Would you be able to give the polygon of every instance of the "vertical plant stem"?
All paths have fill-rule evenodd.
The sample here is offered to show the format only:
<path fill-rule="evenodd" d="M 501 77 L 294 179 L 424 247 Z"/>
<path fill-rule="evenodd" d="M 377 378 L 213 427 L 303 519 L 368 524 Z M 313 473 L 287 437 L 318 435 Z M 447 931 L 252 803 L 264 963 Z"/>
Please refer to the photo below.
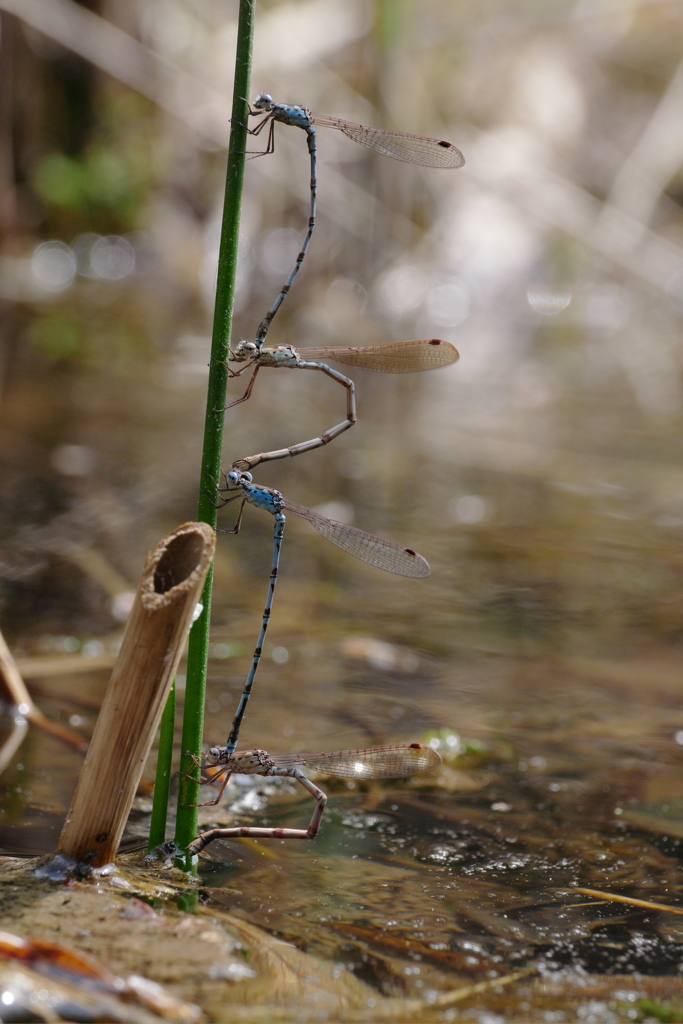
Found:
<path fill-rule="evenodd" d="M 227 362 L 231 337 L 241 204 L 247 144 L 248 103 L 252 56 L 254 9 L 255 0 L 240 0 L 232 111 L 232 123 L 228 158 L 225 197 L 218 265 L 216 295 L 201 472 L 198 518 L 216 528 L 217 514 L 212 498 L 220 474 L 224 415 L 227 384 Z M 200 757 L 204 723 L 204 712 L 213 573 L 212 567 L 207 578 L 202 597 L 203 610 L 191 631 L 189 645 L 177 817 L 175 840 L 181 851 L 185 850 L 197 833 L 197 810 L 195 806 L 199 801 L 199 771 L 191 756 Z M 187 871 L 192 867 L 184 853 L 179 860 Z"/>
<path fill-rule="evenodd" d="M 148 849 L 151 850 L 165 841 L 165 834 L 172 767 L 172 760 L 174 741 L 176 705 L 176 683 L 174 679 L 162 716 L 160 728 L 159 745 Z"/>

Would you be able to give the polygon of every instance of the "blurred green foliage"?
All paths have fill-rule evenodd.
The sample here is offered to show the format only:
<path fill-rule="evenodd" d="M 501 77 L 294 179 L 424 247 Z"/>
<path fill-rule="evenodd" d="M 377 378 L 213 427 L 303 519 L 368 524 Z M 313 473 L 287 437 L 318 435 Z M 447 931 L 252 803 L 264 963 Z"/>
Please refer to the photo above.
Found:
<path fill-rule="evenodd" d="M 50 313 L 41 317 L 37 317 L 28 325 L 25 337 L 31 347 L 44 358 L 50 361 L 65 360 L 81 357 L 88 348 L 90 335 L 84 322 L 66 313 Z"/>
<path fill-rule="evenodd" d="M 101 117 L 96 131 L 90 135 L 81 151 L 76 154 L 55 150 L 43 154 L 36 159 L 32 169 L 31 185 L 45 206 L 45 226 L 48 230 L 52 224 L 66 226 L 65 215 L 69 217 L 69 231 L 94 230 L 104 233 L 129 231 L 135 228 L 142 210 L 149 201 L 151 189 L 159 183 L 161 170 L 154 152 L 155 129 L 151 131 L 154 112 L 138 97 L 118 93 L 118 89 L 103 91 Z"/>

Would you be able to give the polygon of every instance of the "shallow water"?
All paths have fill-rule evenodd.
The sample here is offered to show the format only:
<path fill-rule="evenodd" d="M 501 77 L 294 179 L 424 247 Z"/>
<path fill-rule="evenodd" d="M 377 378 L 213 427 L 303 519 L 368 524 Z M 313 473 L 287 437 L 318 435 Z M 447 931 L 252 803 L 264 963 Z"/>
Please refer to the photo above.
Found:
<path fill-rule="evenodd" d="M 420 465 L 415 449 L 407 463 L 390 463 L 364 503 L 366 480 L 342 478 L 338 490 L 359 509 L 355 523 L 413 543 L 433 563 L 430 579 L 406 582 L 351 561 L 301 523 L 289 523 L 269 639 L 240 742 L 277 753 L 439 738 L 445 764 L 435 773 L 405 782 L 362 785 L 331 779 L 319 782 L 331 799 L 316 843 L 242 840 L 210 846 L 201 868 L 204 898 L 307 950 L 344 965 L 383 995 L 429 996 L 465 979 L 482 980 L 533 962 L 601 974 L 680 975 L 683 933 L 675 915 L 608 902 L 572 891 L 578 887 L 661 903 L 680 901 L 683 828 L 683 713 L 680 708 L 679 523 L 662 519 L 663 497 L 679 485 L 676 468 L 601 455 L 603 474 L 597 477 L 593 452 L 581 458 L 550 448 L 542 469 L 461 467 L 430 454 L 430 471 L 417 473 L 417 487 L 402 487 L 402 466 Z M 206 742 L 224 742 L 257 633 L 270 556 L 271 521 L 250 508 L 241 536 L 219 538 Z M 53 739 L 31 732 L 4 778 L 2 845 L 7 852 L 41 853 L 53 849 L 81 760 Z M 220 806 L 201 810 L 202 826 L 232 823 L 305 827 L 314 808 L 309 796 L 291 781 L 236 778 Z M 36 674 L 35 695 L 48 714 L 89 732 L 107 673 L 41 678 Z M 272 467 L 269 478 L 294 476 L 287 496 L 313 504 L 314 484 L 294 465 Z M 127 832 L 131 844 L 145 832 L 151 799 L 142 793 Z M 69 643 L 29 630 L 21 643 L 34 655 Z M 448 417 L 424 389 L 424 418 Z M 478 523 L 457 521 L 457 508 L 486 510 Z M 105 654 L 116 645 L 116 632 L 102 636 L 92 653 Z M 479 502 L 457 504 L 472 491 Z"/>
<path fill-rule="evenodd" d="M 683 475 L 680 224 L 675 193 L 650 196 L 642 225 L 643 253 L 609 225 L 615 188 L 676 67 L 668 9 L 592 15 L 586 5 L 522 16 L 435 3 L 403 33 L 422 40 L 409 75 L 397 74 L 407 53 L 352 34 L 329 64 L 328 41 L 311 37 L 298 63 L 283 56 L 263 71 L 268 91 L 361 119 L 369 94 L 393 98 L 387 119 L 454 136 L 468 162 L 455 181 L 369 158 L 333 131 L 320 147 L 319 223 L 307 263 L 268 338 L 273 344 L 358 345 L 439 335 L 459 346 L 461 363 L 441 372 L 402 378 L 356 371 L 359 423 L 323 450 L 256 470 L 257 482 L 421 551 L 433 568 L 424 582 L 390 577 L 346 557 L 294 516 L 287 525 L 272 624 L 240 742 L 278 754 L 439 738 L 445 765 L 422 779 L 362 786 L 320 779 L 331 799 L 316 843 L 240 841 L 213 844 L 202 861 L 203 899 L 351 970 L 382 996 L 425 996 L 535 963 L 580 986 L 588 974 L 679 979 L 683 957 L 681 916 L 575 891 L 590 890 L 679 907 L 683 832 L 682 587 Z M 0 622 L 38 705 L 52 718 L 90 735 L 145 555 L 169 528 L 194 517 L 204 407 L 213 265 L 224 154 L 202 150 L 193 129 L 135 104 L 107 85 L 94 105 L 90 130 L 105 154 L 121 154 L 135 204 L 70 211 L 33 192 L 4 254 L 13 289 L 3 293 L 0 444 Z M 308 171 L 303 139 L 281 132 L 276 156 L 248 164 L 235 338 L 250 338 L 277 291 L 306 228 Z M 219 537 L 206 727 L 207 744 L 224 743 L 258 635 L 271 558 L 272 520 L 249 507 L 240 536 Z M 83 756 L 32 729 L 0 777 L 0 850 L 38 855 L 54 849 Z M 321 374 L 263 370 L 250 401 L 227 412 L 224 462 L 313 437 L 343 419 L 345 395 Z M 202 809 L 202 823 L 307 826 L 313 802 L 295 783 L 237 778 L 220 806 Z M 198 77 L 226 75 L 225 38 L 208 22 L 176 45 Z M 60 291 L 42 288 L 28 269 L 40 243 L 54 237 L 72 272 Z M 632 992 L 609 1002 L 597 983 L 586 991 L 583 1018 L 634 1019 Z M 99 277 L 90 255 L 100 243 L 137 258 L 135 274 Z M 152 757 L 125 838 L 132 847 L 144 840 L 151 803 Z M 162 51 L 183 21 L 149 18 L 144 37 Z M 61 57 L 36 51 L 46 95 L 59 88 Z M 524 1020 L 524 1001 L 504 994 L 489 1012 Z M 231 400 L 246 388 L 245 378 L 231 384 Z M 5 708 L 1 739 L 13 721 Z"/>

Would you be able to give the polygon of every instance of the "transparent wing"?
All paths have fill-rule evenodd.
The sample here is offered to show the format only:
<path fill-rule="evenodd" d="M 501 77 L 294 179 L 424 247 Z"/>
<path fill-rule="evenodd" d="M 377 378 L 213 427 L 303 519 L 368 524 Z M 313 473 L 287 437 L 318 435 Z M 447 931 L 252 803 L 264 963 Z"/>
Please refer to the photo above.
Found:
<path fill-rule="evenodd" d="M 381 154 L 397 160 L 428 167 L 447 169 L 455 169 L 464 165 L 465 160 L 461 152 L 449 142 L 352 123 L 339 118 L 323 115 L 310 115 L 313 123 L 338 129 L 354 141 Z"/>
<path fill-rule="evenodd" d="M 309 521 L 314 528 L 331 542 L 357 558 L 386 571 L 407 577 L 420 578 L 428 576 L 431 571 L 428 563 L 423 557 L 411 549 L 401 547 L 393 542 L 369 534 L 355 528 L 327 518 L 306 507 L 284 500 L 284 509 Z"/>
<path fill-rule="evenodd" d="M 328 347 L 296 349 L 302 358 L 317 362 L 330 360 L 353 366 L 381 372 L 402 373 L 426 371 L 443 367 L 454 363 L 460 358 L 457 349 L 449 343 L 436 339 L 422 341 L 412 341 L 398 342 L 374 346 L 339 348 Z"/>
<path fill-rule="evenodd" d="M 297 754 L 278 756 L 270 755 L 276 766 L 288 767 L 292 765 L 301 765 L 333 776 L 360 779 L 402 778 L 434 770 L 441 762 L 441 757 L 432 747 L 415 743 L 407 745 L 396 745 L 380 746 L 354 750 L 346 750 L 312 754 Z"/>

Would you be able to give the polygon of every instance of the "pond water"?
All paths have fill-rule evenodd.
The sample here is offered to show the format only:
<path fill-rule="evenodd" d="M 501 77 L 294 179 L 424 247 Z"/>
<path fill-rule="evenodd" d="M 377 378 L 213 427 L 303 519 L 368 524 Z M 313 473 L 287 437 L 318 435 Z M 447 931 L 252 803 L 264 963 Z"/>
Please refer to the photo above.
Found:
<path fill-rule="evenodd" d="M 683 919 L 680 910 L 683 830 L 683 430 L 680 214 L 669 148 L 679 58 L 668 5 L 636 5 L 626 13 L 578 4 L 547 11 L 426 3 L 390 29 L 373 4 L 327 3 L 339 34 L 302 25 L 285 2 L 260 10 L 260 89 L 335 112 L 454 139 L 468 163 L 452 176 L 376 159 L 334 131 L 320 141 L 318 224 L 304 268 L 268 335 L 271 344 L 358 346 L 439 336 L 459 347 L 460 363 L 438 372 L 397 376 L 355 370 L 359 423 L 323 449 L 257 468 L 254 478 L 300 503 L 420 551 L 433 569 L 424 581 L 394 577 L 357 562 L 292 516 L 287 523 L 272 622 L 239 744 L 278 754 L 416 741 L 437 743 L 443 766 L 413 780 L 367 784 L 319 778 L 329 802 L 316 843 L 243 839 L 211 844 L 200 864 L 202 900 L 351 971 L 381 996 L 430 999 L 464 981 L 484 982 L 528 965 L 586 988 L 581 1019 L 649 1019 L 639 995 L 675 994 L 669 1019 L 682 1020 Z M 51 719 L 90 736 L 145 557 L 167 531 L 196 515 L 214 276 L 225 161 L 228 14 L 184 4 L 174 18 L 141 17 L 140 37 L 167 62 L 183 61 L 203 101 L 173 113 L 61 52 L 17 37 L 18 71 L 35 88 L 16 124 L 54 125 L 55 138 L 17 137 L 18 184 L 0 264 L 0 624 L 38 705 Z M 276 155 L 247 164 L 234 338 L 251 338 L 285 278 L 306 230 L 309 170 L 303 134 L 281 130 Z M 272 519 L 250 506 L 239 535 L 218 537 L 206 726 L 206 745 L 224 744 L 258 636 L 272 554 Z M 37 856 L 55 848 L 83 754 L 31 728 L 0 774 L 0 851 Z M 250 400 L 227 412 L 224 463 L 315 437 L 344 418 L 345 394 L 322 374 L 263 369 Z M 293 781 L 237 777 L 219 805 L 201 809 L 202 827 L 237 824 L 305 828 L 315 805 Z M 153 755 L 126 832 L 126 848 L 143 845 L 151 807 Z M 525 1019 L 525 998 L 463 1011 L 463 1019 Z M 634 988 L 600 989 L 603 976 L 630 977 Z M 0 739 L 10 741 L 15 712 L 4 705 Z M 245 393 L 244 377 L 230 383 L 231 401 Z M 222 527 L 234 525 L 235 505 L 220 513 Z M 546 1008 L 554 1021 L 567 993 Z"/>
<path fill-rule="evenodd" d="M 635 414 L 602 392 L 568 410 L 531 410 L 488 409 L 488 426 L 474 429 L 476 398 L 457 368 L 407 381 L 357 374 L 364 423 L 323 452 L 258 470 L 258 479 L 340 518 L 353 508 L 355 524 L 412 545 L 429 559 L 433 574 L 424 582 L 396 578 L 352 561 L 299 521 L 288 521 L 272 625 L 240 742 L 275 752 L 326 750 L 414 740 L 437 742 L 445 760 L 440 770 L 406 782 L 362 784 L 321 779 L 330 800 L 316 843 L 244 840 L 213 843 L 201 863 L 203 900 L 242 916 L 301 948 L 347 966 L 384 996 L 429 997 L 462 979 L 481 980 L 532 963 L 599 974 L 680 975 L 683 932 L 678 916 L 575 892 L 577 887 L 663 904 L 680 901 L 683 828 L 683 712 L 681 706 L 680 548 L 682 484 L 674 432 L 643 429 L 621 455 L 621 436 Z M 28 582 L 16 579 L 15 650 L 40 705 L 50 716 L 88 735 L 106 683 L 106 671 L 60 672 L 59 659 L 78 653 L 105 659 L 117 646 L 113 591 L 81 553 L 93 547 L 113 576 L 130 579 L 157 533 L 192 514 L 192 473 L 180 473 L 166 510 L 170 470 L 163 459 L 133 481 L 52 476 L 32 494 L 43 528 L 16 518 L 12 525 Z M 219 538 L 206 734 L 208 743 L 224 742 L 251 656 L 267 584 L 272 532 L 271 519 L 249 507 L 240 536 Z M 3 776 L 1 845 L 6 852 L 37 854 L 53 850 L 82 757 L 32 729 Z M 315 805 L 293 781 L 236 777 L 219 806 L 201 809 L 202 826 L 246 824 L 306 827 Z M 298 375 L 281 375 L 294 398 L 293 416 L 265 419 L 274 394 L 285 406 L 279 373 L 264 374 L 231 451 L 261 450 L 258 445 L 297 440 L 334 417 L 335 388 L 322 398 L 305 376 L 312 408 L 300 405 Z M 193 419 L 191 388 L 172 400 L 160 387 L 143 417 L 169 453 Z M 146 833 L 153 761 L 127 832 L 129 847 Z M 126 415 L 114 444 L 144 449 L 137 416 Z M 76 374 L 61 393 L 52 421 L 87 383 Z M 34 616 L 25 613 L 39 586 L 45 603 Z M 113 416 L 117 387 L 96 415 Z M 610 418 L 609 429 L 593 436 L 590 425 Z"/>

